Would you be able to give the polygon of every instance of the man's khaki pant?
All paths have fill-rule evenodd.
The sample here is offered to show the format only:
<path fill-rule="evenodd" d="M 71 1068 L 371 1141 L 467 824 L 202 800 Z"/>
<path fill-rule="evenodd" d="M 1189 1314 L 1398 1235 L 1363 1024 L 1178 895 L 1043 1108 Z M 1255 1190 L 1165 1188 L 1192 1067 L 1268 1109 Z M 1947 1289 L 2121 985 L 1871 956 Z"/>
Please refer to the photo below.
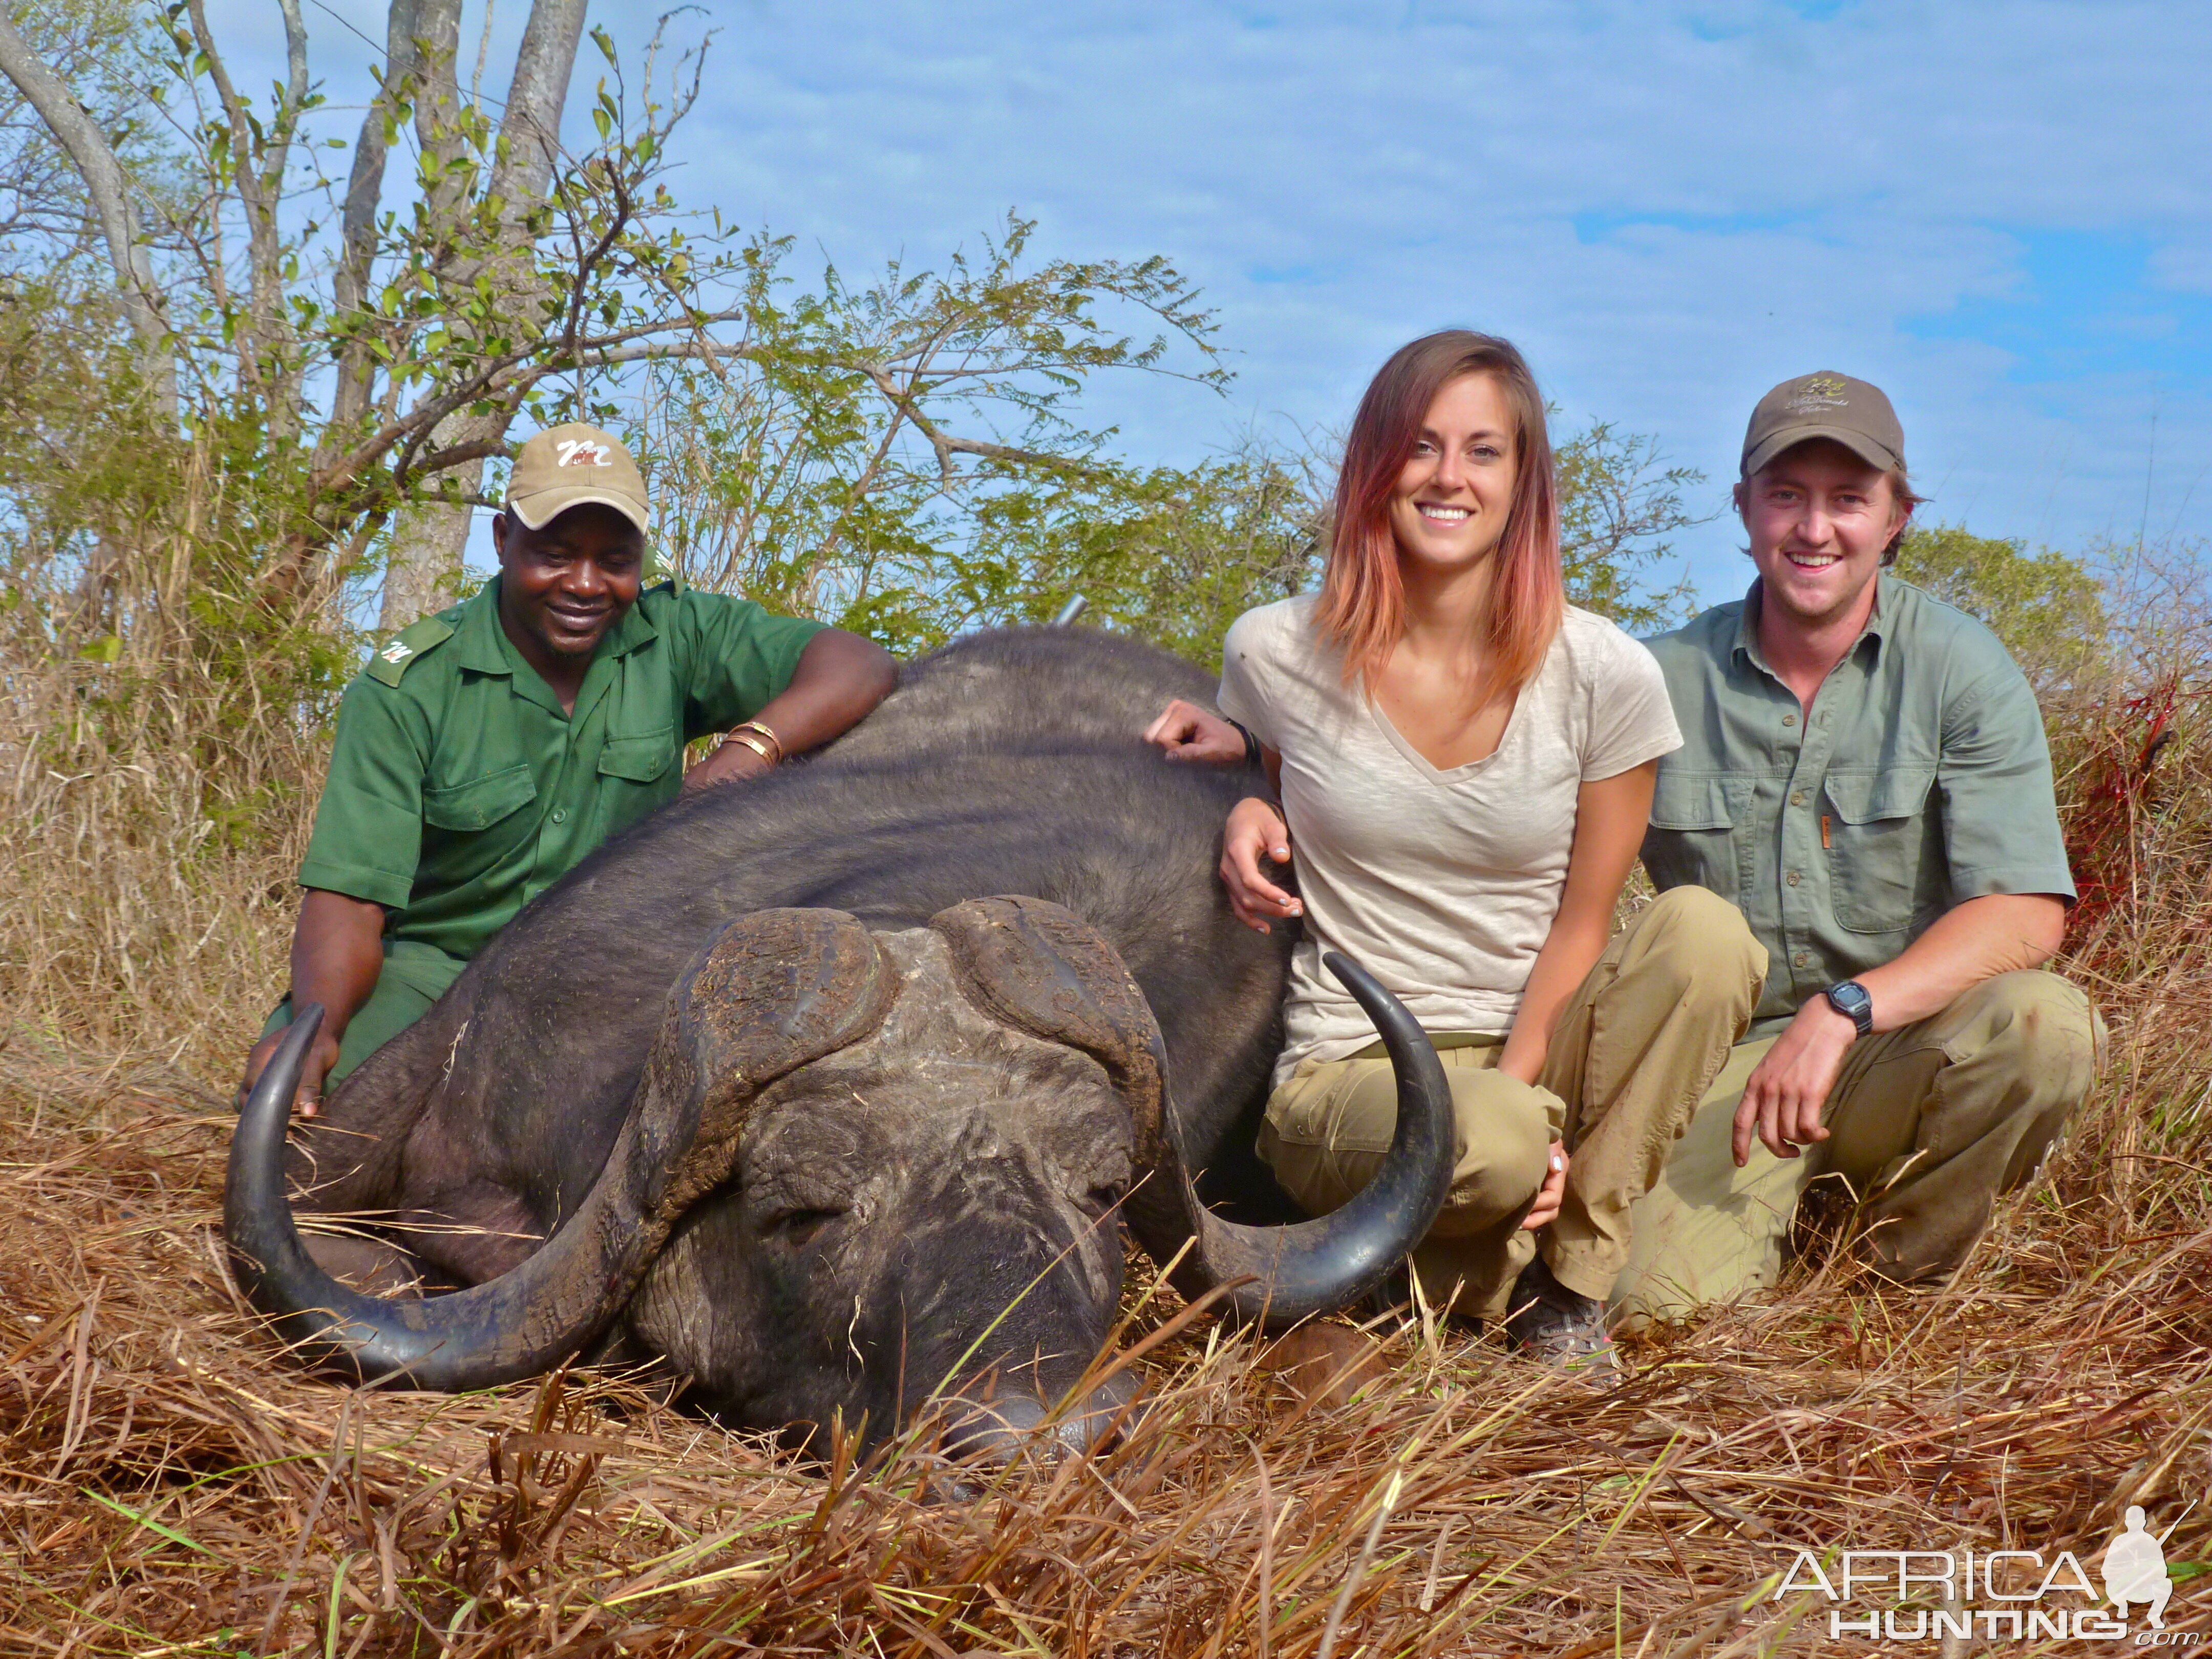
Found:
<path fill-rule="evenodd" d="M 1836 1178 L 1858 1203 L 1865 1255 L 1880 1272 L 1905 1282 L 1942 1278 L 1960 1266 L 1989 1224 L 1996 1195 L 2025 1184 L 2092 1085 L 2104 1046 L 2103 1027 L 2081 990 L 2051 973 L 2022 970 L 1982 981 L 1931 1018 L 1854 1043 L 1823 1116 L 1832 1137 L 1794 1159 L 1778 1159 L 1754 1140 L 1746 1168 L 1735 1166 L 1730 1145 L 1735 1114 L 1750 1074 L 1774 1044 L 1771 1037 L 1735 1047 L 1657 1182 L 1632 1208 L 1630 1254 L 1610 1297 L 1624 1318 L 1670 1318 L 1775 1284 L 1796 1206 L 1814 1178 Z"/>
<path fill-rule="evenodd" d="M 1699 1100 L 1747 1024 L 1765 975 L 1766 956 L 1733 905 L 1703 889 L 1681 887 L 1659 896 L 1613 939 L 1559 1017 L 1538 1085 L 1526 1085 L 1496 1070 L 1504 1040 L 1498 1035 L 1433 1034 L 1454 1098 L 1458 1158 L 1446 1206 L 1411 1261 L 1432 1304 L 1493 1320 L 1506 1314 L 1515 1278 L 1535 1254 L 1536 1236 L 1518 1227 L 1543 1179 L 1549 1142 L 1562 1138 L 1572 1152 L 1564 1204 L 1544 1246 L 1547 1261 L 1561 1283 L 1587 1296 L 1604 1297 L 1630 1261 L 1634 1203 L 1651 1188 Z M 1289 1194 L 1314 1215 L 1336 1209 L 1370 1180 L 1395 1128 L 1395 1082 L 1379 1044 L 1345 1060 L 1303 1062 L 1270 1097 L 1258 1147 Z"/>

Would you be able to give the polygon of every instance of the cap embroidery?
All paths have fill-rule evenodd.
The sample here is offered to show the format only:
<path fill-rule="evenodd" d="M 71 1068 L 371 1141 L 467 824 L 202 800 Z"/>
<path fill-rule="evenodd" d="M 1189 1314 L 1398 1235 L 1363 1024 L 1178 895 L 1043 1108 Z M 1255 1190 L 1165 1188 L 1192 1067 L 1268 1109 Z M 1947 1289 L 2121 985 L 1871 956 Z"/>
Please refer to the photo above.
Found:
<path fill-rule="evenodd" d="M 1799 385 L 1796 393 L 1789 401 L 1788 406 L 1796 412 L 1823 408 L 1847 407 L 1846 384 L 1839 376 L 1823 374 L 1809 376 Z"/>
<path fill-rule="evenodd" d="M 589 465 L 599 467 L 611 467 L 614 464 L 608 447 L 595 441 L 582 439 L 560 440 L 556 444 L 556 466 Z"/>

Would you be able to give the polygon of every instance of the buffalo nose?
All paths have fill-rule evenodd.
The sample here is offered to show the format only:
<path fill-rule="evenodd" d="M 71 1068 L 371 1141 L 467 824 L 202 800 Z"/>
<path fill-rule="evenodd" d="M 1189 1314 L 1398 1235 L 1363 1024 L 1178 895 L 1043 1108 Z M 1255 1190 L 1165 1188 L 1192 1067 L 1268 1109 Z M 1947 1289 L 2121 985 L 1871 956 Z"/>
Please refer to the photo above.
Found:
<path fill-rule="evenodd" d="M 1049 1413 L 1046 1402 L 1027 1395 L 1011 1395 L 990 1401 L 962 1401 L 940 1437 L 940 1449 L 955 1462 L 1006 1463 L 1032 1447 L 1049 1456 L 1090 1450 L 1097 1444 L 1139 1391 L 1134 1379 L 1125 1371 L 1109 1378 L 1065 1410 L 1045 1433 L 1037 1432 Z"/>

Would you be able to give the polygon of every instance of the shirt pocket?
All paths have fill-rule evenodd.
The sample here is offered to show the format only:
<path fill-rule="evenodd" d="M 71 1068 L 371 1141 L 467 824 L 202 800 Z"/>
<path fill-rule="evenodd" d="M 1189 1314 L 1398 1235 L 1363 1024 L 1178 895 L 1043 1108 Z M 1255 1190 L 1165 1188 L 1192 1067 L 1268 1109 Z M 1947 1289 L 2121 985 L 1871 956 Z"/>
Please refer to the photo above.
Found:
<path fill-rule="evenodd" d="M 1747 814 L 1751 781 L 1712 774 L 1670 774 L 1662 767 L 1656 789 L 1642 855 L 1655 885 L 1662 890 L 1685 885 L 1701 886 L 1732 900 L 1738 899 L 1746 879 L 1736 825 Z"/>
<path fill-rule="evenodd" d="M 458 783 L 426 787 L 422 799 L 424 821 L 437 829 L 457 832 L 479 832 L 505 819 L 536 798 L 538 792 L 530 764 L 524 763 Z"/>
<path fill-rule="evenodd" d="M 611 735 L 605 741 L 597 769 L 599 774 L 641 784 L 655 782 L 667 771 L 679 747 L 672 723 L 646 732 Z"/>
<path fill-rule="evenodd" d="M 1837 820 L 1828 849 L 1835 920 L 1845 930 L 1870 935 L 1906 933 L 1914 922 L 1925 836 L 1923 816 L 1936 771 L 1931 768 L 1895 768 L 1878 773 L 1829 773 L 1822 789 Z"/>

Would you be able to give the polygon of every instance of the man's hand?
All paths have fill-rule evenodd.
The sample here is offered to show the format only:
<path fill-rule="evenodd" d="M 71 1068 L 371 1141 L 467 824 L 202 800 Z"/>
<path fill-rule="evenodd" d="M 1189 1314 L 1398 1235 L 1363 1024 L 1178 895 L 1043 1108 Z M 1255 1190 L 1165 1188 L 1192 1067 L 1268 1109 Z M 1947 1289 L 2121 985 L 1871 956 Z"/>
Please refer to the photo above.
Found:
<path fill-rule="evenodd" d="M 306 1055 L 292 1104 L 293 1113 L 304 1121 L 318 1116 L 324 1083 L 338 1058 L 339 1042 L 326 1018 Z M 246 1097 L 259 1079 L 286 1029 L 281 1029 L 258 1042 L 249 1054 L 245 1079 L 239 1092 L 238 1103 L 241 1110 Z"/>
<path fill-rule="evenodd" d="M 1286 866 L 1291 860 L 1291 836 L 1279 811 L 1272 803 L 1258 798 L 1247 798 L 1233 807 L 1226 823 L 1219 871 L 1235 913 L 1245 924 L 1265 934 L 1272 932 L 1268 918 L 1290 918 L 1303 915 L 1302 903 L 1297 897 L 1272 883 L 1261 872 L 1258 863 L 1262 855 Z"/>
<path fill-rule="evenodd" d="M 1746 1085 L 1733 1122 L 1732 1152 L 1738 1167 L 1747 1164 L 1754 1135 L 1778 1158 L 1799 1158 L 1797 1147 L 1826 1139 L 1830 1133 L 1820 1119 L 1857 1030 L 1850 1018 L 1837 1012 L 1822 996 L 1808 1000 L 1755 1069 Z"/>
<path fill-rule="evenodd" d="M 336 1063 L 343 1034 L 355 1014 L 368 1002 L 378 981 L 383 964 L 381 936 L 386 914 L 379 904 L 327 890 L 309 889 L 304 897 L 292 945 L 290 999 L 295 1010 L 319 1002 L 325 1011 L 323 1023 L 305 1060 L 292 1109 L 303 1120 L 316 1117 L 325 1080 Z M 281 1031 L 258 1042 L 249 1054 L 246 1076 L 238 1097 L 240 1106 L 267 1065 Z"/>
<path fill-rule="evenodd" d="M 680 792 L 686 796 L 715 786 L 756 777 L 772 769 L 766 757 L 749 744 L 726 739 L 712 753 L 684 774 Z"/>
<path fill-rule="evenodd" d="M 1241 731 L 1219 715 L 1184 700 L 1173 700 L 1145 732 L 1143 739 L 1161 748 L 1170 761 L 1230 763 L 1244 760 L 1249 750 Z"/>
<path fill-rule="evenodd" d="M 1549 1148 L 1546 1174 L 1530 1208 L 1520 1225 L 1522 1231 L 1536 1231 L 1551 1224 L 1560 1212 L 1570 1158 L 1562 1142 L 1554 1141 Z"/>

